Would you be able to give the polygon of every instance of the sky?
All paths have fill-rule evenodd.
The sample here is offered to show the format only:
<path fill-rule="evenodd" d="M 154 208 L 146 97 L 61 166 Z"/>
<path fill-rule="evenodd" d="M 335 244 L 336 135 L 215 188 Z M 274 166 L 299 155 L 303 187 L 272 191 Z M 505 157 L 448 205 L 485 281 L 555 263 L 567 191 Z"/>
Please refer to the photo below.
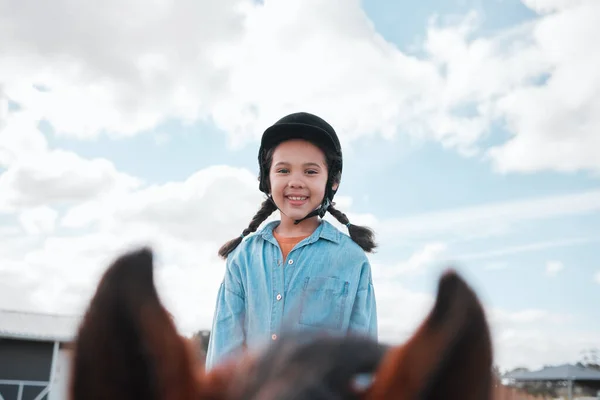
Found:
<path fill-rule="evenodd" d="M 401 344 L 415 329 L 429 310 L 441 271 L 456 268 L 481 297 L 493 333 L 495 362 L 503 370 L 578 362 L 584 350 L 600 346 L 600 101 L 600 58 L 595 40 L 600 34 L 600 2 L 593 0 L 426 0 L 417 3 L 385 0 L 188 0 L 147 2 L 124 0 L 90 4 L 65 0 L 43 3 L 26 0 L 0 0 L 0 179 L 0 308 L 81 315 L 104 269 L 121 252 L 146 244 L 155 250 L 157 282 L 161 296 L 183 333 L 210 328 L 217 290 L 225 269 L 216 249 L 242 232 L 263 200 L 258 188 L 257 144 L 264 129 L 289 112 L 312 111 L 330 122 L 339 134 L 344 153 L 344 174 L 335 202 L 354 222 L 374 228 L 379 248 L 371 259 L 378 307 L 380 340 Z"/>

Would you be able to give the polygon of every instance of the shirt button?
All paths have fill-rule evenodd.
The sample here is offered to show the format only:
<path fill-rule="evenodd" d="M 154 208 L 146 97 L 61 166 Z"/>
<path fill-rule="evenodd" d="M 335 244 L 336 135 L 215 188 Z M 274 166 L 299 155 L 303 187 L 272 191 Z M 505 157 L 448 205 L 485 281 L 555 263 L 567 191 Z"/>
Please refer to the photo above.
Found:
<path fill-rule="evenodd" d="M 281 294 L 279 294 L 276 296 L 277 300 L 281 300 L 282 297 Z"/>
<path fill-rule="evenodd" d="M 294 260 L 293 262 L 293 259 L 290 259 L 288 262 L 288 264 L 291 264 L 289 265 L 293 264 Z"/>
<path fill-rule="evenodd" d="M 272 334 L 271 338 L 272 336 L 272 340 L 276 340 L 277 339 L 277 335 L 276 334 Z"/>

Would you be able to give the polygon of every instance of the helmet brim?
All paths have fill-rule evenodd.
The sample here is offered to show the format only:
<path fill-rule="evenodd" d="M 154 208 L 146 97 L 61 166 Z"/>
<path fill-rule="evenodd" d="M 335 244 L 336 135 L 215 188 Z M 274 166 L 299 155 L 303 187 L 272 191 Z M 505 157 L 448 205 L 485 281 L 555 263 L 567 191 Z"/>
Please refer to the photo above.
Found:
<path fill-rule="evenodd" d="M 321 147 L 323 146 L 336 153 L 341 153 L 339 142 L 332 137 L 328 131 L 316 126 L 302 123 L 293 122 L 291 123 L 282 123 L 269 127 L 264 133 L 261 142 L 261 151 L 273 148 L 284 141 L 296 139 L 303 139 L 316 144 Z"/>

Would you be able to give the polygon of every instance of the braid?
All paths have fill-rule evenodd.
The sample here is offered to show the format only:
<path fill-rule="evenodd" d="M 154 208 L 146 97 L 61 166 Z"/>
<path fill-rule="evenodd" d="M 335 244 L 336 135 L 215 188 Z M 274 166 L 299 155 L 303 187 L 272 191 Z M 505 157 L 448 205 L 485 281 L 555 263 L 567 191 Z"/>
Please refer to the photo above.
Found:
<path fill-rule="evenodd" d="M 347 226 L 351 238 L 355 242 L 366 252 L 372 252 L 377 245 L 374 241 L 374 233 L 371 229 L 367 227 L 350 224 L 348 217 L 342 212 L 338 210 L 332 205 L 330 205 L 327 211 L 333 216 L 342 224 Z"/>
<path fill-rule="evenodd" d="M 277 208 L 276 206 L 270 198 L 267 198 L 261 205 L 261 207 L 254 216 L 251 221 L 247 228 L 243 230 L 242 234 L 236 238 L 231 240 L 226 243 L 220 248 L 218 253 L 222 258 L 226 259 L 229 253 L 231 253 L 241 242 L 244 237 L 251 233 L 256 231 L 262 222 L 268 218 Z"/>

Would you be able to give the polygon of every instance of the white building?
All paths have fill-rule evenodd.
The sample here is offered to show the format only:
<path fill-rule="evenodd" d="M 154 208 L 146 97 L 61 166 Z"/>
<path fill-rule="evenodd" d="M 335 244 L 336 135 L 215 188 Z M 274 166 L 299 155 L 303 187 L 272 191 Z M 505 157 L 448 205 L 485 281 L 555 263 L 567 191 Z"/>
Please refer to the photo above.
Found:
<path fill-rule="evenodd" d="M 0 400 L 66 400 L 66 385 L 69 370 L 68 359 L 69 345 L 76 333 L 80 320 L 80 316 L 55 315 L 0 309 Z"/>

